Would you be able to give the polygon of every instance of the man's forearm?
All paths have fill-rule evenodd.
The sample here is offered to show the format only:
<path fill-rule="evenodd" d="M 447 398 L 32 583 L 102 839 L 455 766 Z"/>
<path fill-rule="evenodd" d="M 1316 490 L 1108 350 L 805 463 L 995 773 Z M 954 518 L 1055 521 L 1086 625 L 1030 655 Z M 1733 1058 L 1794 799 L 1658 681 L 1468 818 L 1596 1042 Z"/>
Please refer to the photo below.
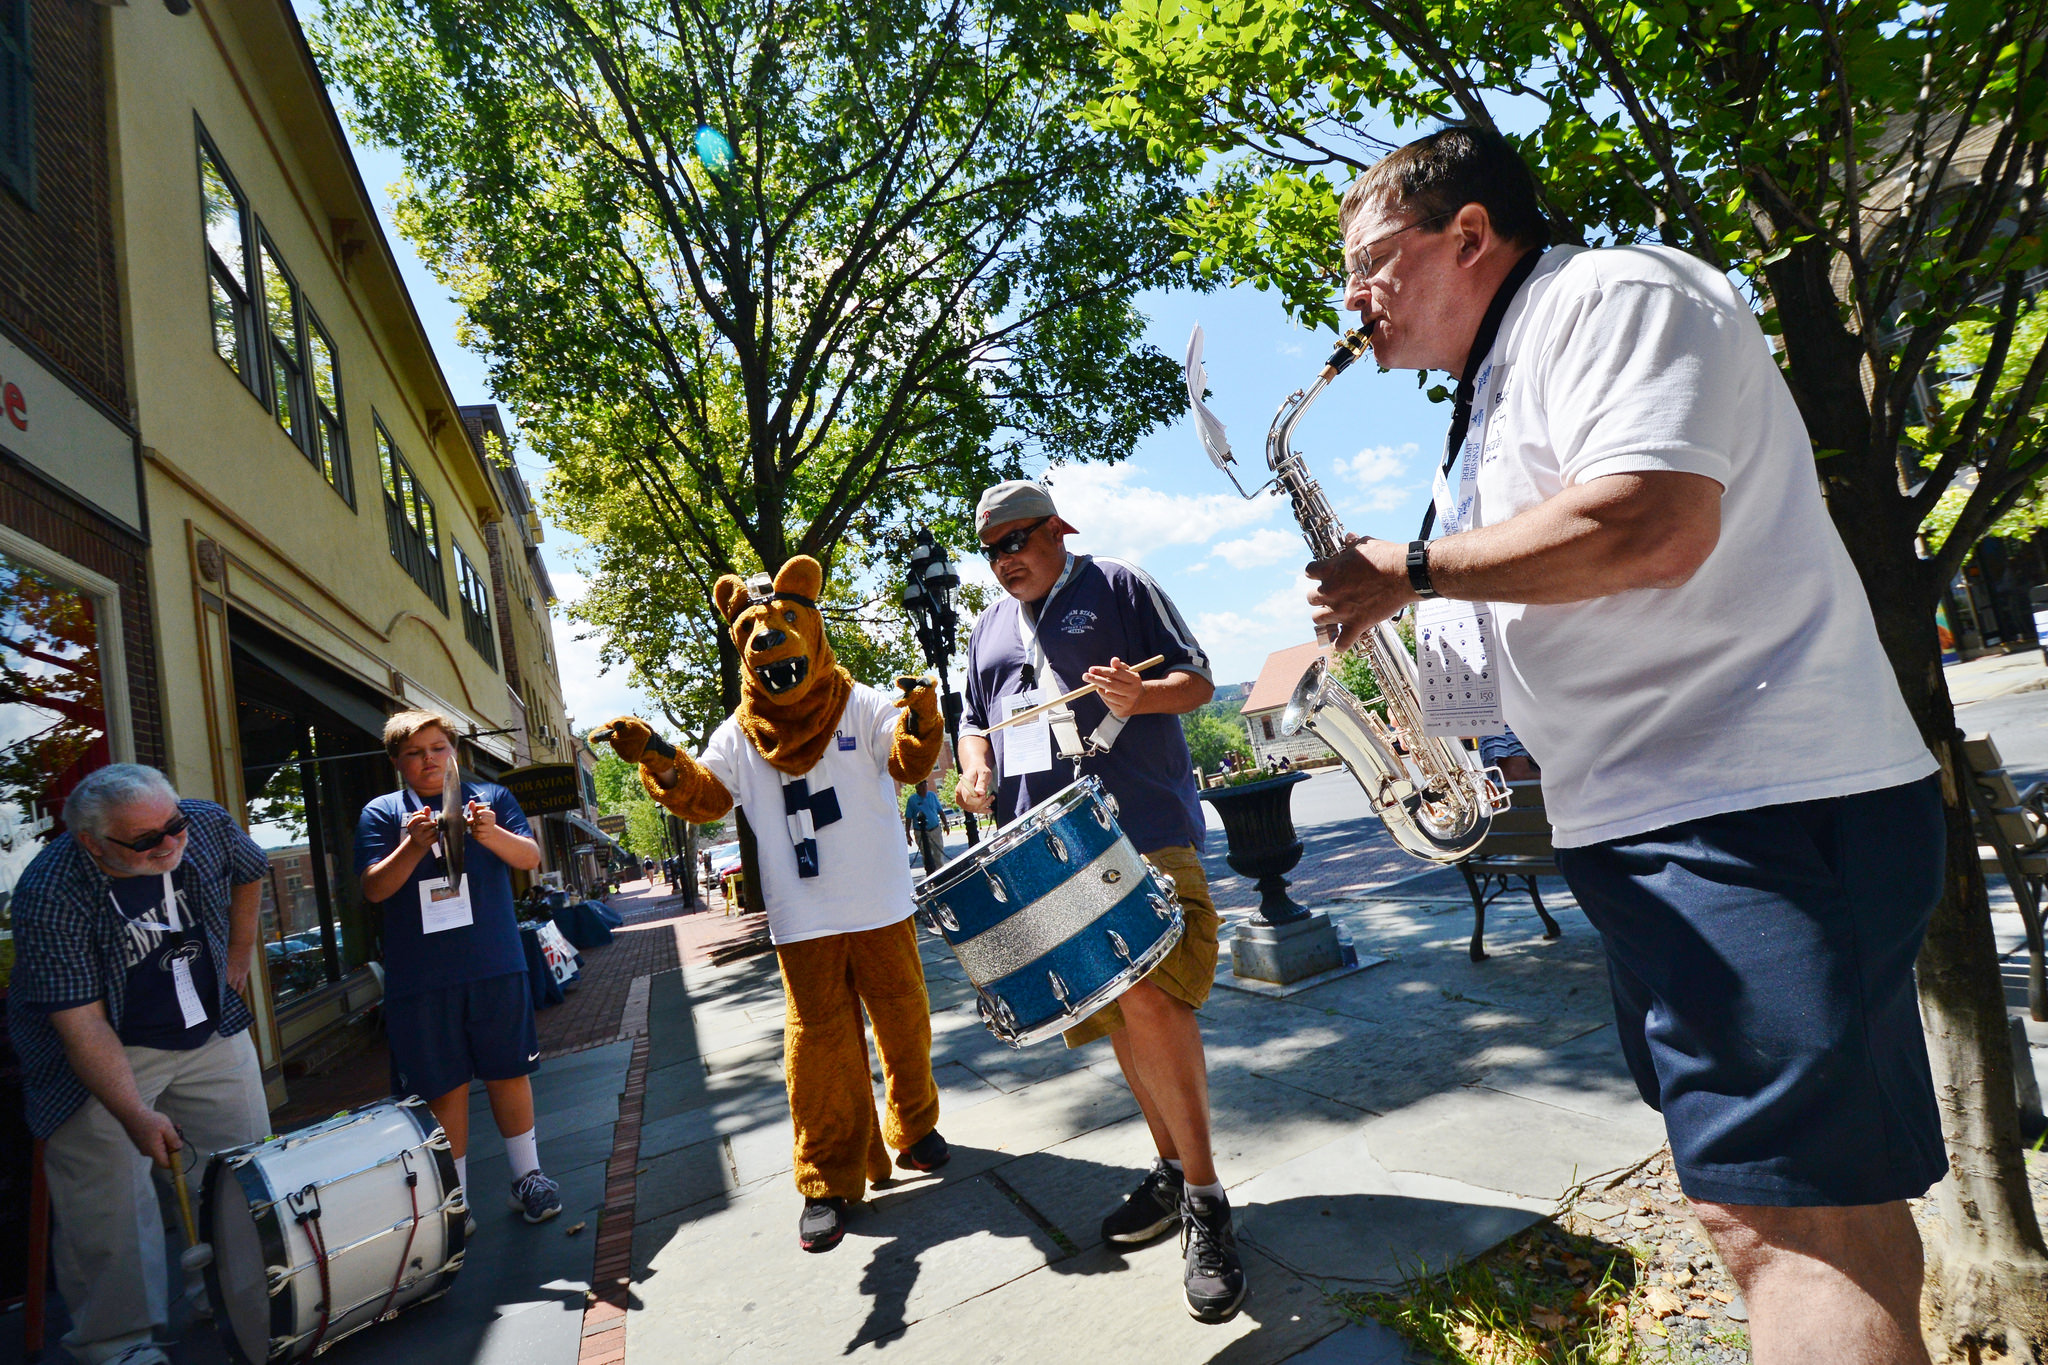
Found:
<path fill-rule="evenodd" d="M 1154 714 L 1177 715 L 1190 713 L 1208 703 L 1214 696 L 1214 685 L 1210 680 L 1192 672 L 1176 670 L 1164 678 L 1144 682 L 1133 714 Z"/>
<path fill-rule="evenodd" d="M 125 1128 L 149 1109 L 142 1101 L 124 1048 L 107 1017 L 103 1001 L 91 1005 L 54 1013 L 49 1017 L 60 1038 L 69 1067 L 85 1087 Z"/>
<path fill-rule="evenodd" d="M 1690 578 L 1718 542 L 1721 485 L 1702 476 L 1665 472 L 1654 477 L 1614 475 L 1571 487 L 1501 524 L 1442 538 L 1429 547 L 1431 584 L 1440 595 L 1465 600 L 1542 604 L 1570 603 L 1637 589 L 1676 587 Z M 1404 575 L 1406 544 L 1379 542 L 1374 554 L 1400 558 Z"/>
<path fill-rule="evenodd" d="M 232 885 L 230 892 L 229 934 L 228 943 L 230 954 L 245 958 L 253 952 L 256 944 L 260 906 L 260 881 Z"/>

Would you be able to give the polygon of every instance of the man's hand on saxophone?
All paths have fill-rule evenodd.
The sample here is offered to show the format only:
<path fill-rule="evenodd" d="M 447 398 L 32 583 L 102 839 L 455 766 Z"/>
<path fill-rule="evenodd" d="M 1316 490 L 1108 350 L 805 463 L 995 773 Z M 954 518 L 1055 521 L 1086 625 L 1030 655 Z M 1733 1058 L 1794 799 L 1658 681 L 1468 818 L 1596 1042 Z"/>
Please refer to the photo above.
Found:
<path fill-rule="evenodd" d="M 1407 547 L 1400 543 L 1347 535 L 1345 548 L 1327 558 L 1309 562 L 1304 571 L 1318 586 L 1307 596 L 1319 636 L 1334 626 L 1338 631 L 1332 652 L 1340 654 L 1351 647 L 1371 627 L 1392 617 L 1420 598 L 1410 584 L 1406 566 Z"/>

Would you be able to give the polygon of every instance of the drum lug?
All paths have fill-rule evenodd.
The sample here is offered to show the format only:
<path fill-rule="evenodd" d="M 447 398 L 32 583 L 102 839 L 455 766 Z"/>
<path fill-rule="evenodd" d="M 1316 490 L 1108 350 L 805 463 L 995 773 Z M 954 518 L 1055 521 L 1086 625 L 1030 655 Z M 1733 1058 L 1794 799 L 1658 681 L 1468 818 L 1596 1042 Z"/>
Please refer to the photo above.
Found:
<path fill-rule="evenodd" d="M 1056 970 L 1048 970 L 1049 983 L 1052 991 L 1066 1013 L 1071 1016 L 1074 1011 L 1068 987 Z"/>
<path fill-rule="evenodd" d="M 979 1010 L 985 1022 L 997 1036 L 1005 1041 L 1014 1041 L 1017 1029 L 1017 1022 L 1014 1012 L 1002 997 L 989 995 L 977 988 L 977 1002 Z"/>
<path fill-rule="evenodd" d="M 1048 828 L 1045 834 L 1045 838 L 1048 848 L 1059 862 L 1066 865 L 1070 860 L 1066 845 L 1055 830 Z"/>
<path fill-rule="evenodd" d="M 1113 799 L 1098 793 L 1093 803 L 1093 814 L 1098 824 L 1106 831 L 1114 826 L 1115 813 Z"/>
<path fill-rule="evenodd" d="M 958 921 L 948 905 L 942 902 L 938 906 L 936 910 L 936 916 L 940 925 L 948 932 L 957 933 L 959 929 Z"/>
<path fill-rule="evenodd" d="M 1108 937 L 1113 951 L 1117 957 L 1128 965 L 1132 965 L 1132 956 L 1127 942 L 1115 929 L 1107 930 Z"/>
<path fill-rule="evenodd" d="M 1009 900 L 1009 895 L 1000 878 L 993 868 L 984 868 L 984 874 L 988 882 L 992 894 L 999 903 L 1007 904 Z"/>
<path fill-rule="evenodd" d="M 1164 896 L 1155 892 L 1148 894 L 1148 900 L 1156 915 L 1163 921 L 1170 921 L 1173 914 L 1173 904 Z"/>

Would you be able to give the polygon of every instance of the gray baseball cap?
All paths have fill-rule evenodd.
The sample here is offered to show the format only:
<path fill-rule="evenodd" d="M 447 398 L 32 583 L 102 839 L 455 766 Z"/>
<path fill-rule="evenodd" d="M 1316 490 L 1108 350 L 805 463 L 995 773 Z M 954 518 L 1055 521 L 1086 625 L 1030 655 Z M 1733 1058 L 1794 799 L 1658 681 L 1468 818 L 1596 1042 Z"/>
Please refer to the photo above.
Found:
<path fill-rule="evenodd" d="M 999 483 L 985 490 L 978 502 L 975 517 L 976 535 L 985 534 L 988 528 L 1012 522 L 1059 516 L 1051 495 L 1042 484 L 1027 480 L 1013 480 Z"/>

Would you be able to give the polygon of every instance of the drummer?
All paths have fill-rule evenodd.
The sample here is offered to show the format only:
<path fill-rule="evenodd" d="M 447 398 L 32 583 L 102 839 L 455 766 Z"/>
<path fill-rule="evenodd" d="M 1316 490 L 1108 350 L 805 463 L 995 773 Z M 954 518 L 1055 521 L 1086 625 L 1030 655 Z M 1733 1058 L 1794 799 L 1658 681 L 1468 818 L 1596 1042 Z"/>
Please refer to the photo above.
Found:
<path fill-rule="evenodd" d="M 153 1336 L 168 1323 L 168 1270 L 151 1167 L 195 1169 L 205 1154 L 262 1139 L 268 1128 L 267 1103 L 242 991 L 253 961 L 265 854 L 218 804 L 182 799 L 155 768 L 118 763 L 93 771 L 65 799 L 61 832 L 22 871 L 11 905 L 16 956 L 10 986 L 9 1031 L 21 1064 L 30 1132 L 45 1143 L 43 1161 L 55 1215 L 54 1264 L 72 1326 L 62 1341 L 73 1358 L 90 1365 L 169 1365 Z"/>
<path fill-rule="evenodd" d="M 1097 777 L 1119 806 L 1119 824 L 1137 851 L 1174 880 L 1186 920 L 1182 940 L 1148 975 L 1112 1004 L 1066 1032 L 1070 1048 L 1107 1036 L 1150 1130 L 1159 1159 L 1102 1227 L 1104 1241 L 1136 1245 L 1180 1228 L 1184 1235 L 1184 1290 L 1190 1314 L 1205 1322 L 1225 1322 L 1237 1312 L 1247 1290 L 1226 1198 L 1212 1159 L 1205 1055 L 1196 1012 L 1208 995 L 1218 959 L 1217 917 L 1199 858 L 1205 827 L 1179 717 L 1209 702 L 1214 690 L 1206 658 L 1175 607 L 1152 579 L 1134 564 L 1067 552 L 1062 539 L 1076 530 L 1059 516 L 1048 489 L 1034 482 L 1010 480 L 985 491 L 974 520 L 986 555 L 1006 595 L 981 614 L 971 634 L 956 804 L 1007 823 L 1085 774 Z M 991 734 L 988 727 L 1034 704 L 1090 682 L 1100 691 L 1071 703 L 1078 730 L 1092 752 L 1078 764 L 1057 757 L 1048 725 L 1030 722 Z M 1164 655 L 1164 665 L 1143 679 L 1126 662 Z"/>
<path fill-rule="evenodd" d="M 460 1183 L 466 1187 L 470 1080 L 483 1078 L 494 1120 L 505 1143 L 510 1178 L 507 1205 L 532 1224 L 560 1213 L 559 1186 L 540 1169 L 530 1075 L 538 1069 L 539 1048 L 524 950 L 520 939 L 509 870 L 537 868 L 541 854 L 515 798 L 496 784 L 462 780 L 456 770 L 455 725 L 436 713 L 414 710 L 393 715 L 384 728 L 385 745 L 401 780 L 399 791 L 374 799 L 360 813 L 354 856 L 364 897 L 381 909 L 386 1028 L 399 1089 L 425 1099 L 448 1136 Z M 464 819 L 461 878 L 448 878 L 449 851 L 437 826 L 446 779 L 456 774 Z"/>

